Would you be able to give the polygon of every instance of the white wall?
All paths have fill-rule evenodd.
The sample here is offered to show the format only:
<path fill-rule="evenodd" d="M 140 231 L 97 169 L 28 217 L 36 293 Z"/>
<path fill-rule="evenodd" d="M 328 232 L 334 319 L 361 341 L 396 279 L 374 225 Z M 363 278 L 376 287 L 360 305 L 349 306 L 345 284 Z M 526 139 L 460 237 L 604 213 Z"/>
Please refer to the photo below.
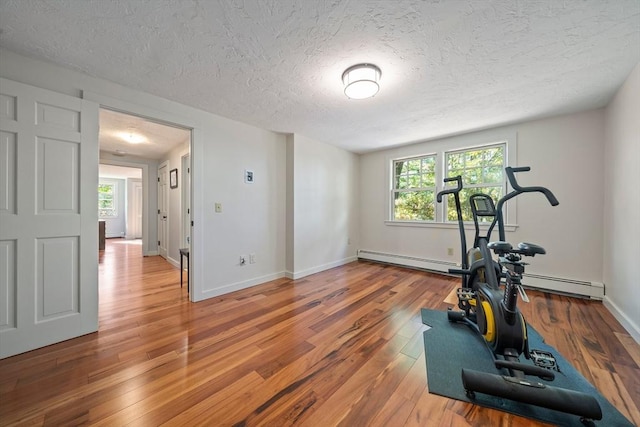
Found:
<path fill-rule="evenodd" d="M 286 136 L 256 128 L 155 96 L 44 62 L 25 57 L 4 49 L 0 49 L 0 76 L 23 83 L 79 97 L 84 94 L 110 107 L 180 125 L 193 129 L 192 160 L 193 197 L 192 202 L 194 226 L 191 250 L 193 299 L 198 300 L 284 276 L 285 264 L 285 176 Z M 238 266 L 238 255 L 255 253 L 257 262 L 252 265 Z M 252 168 L 256 175 L 256 182 L 251 185 L 243 184 L 243 171 Z M 149 224 L 150 241 L 156 234 L 156 220 Z M 223 213 L 214 213 L 214 202 L 223 203 Z M 149 197 L 155 197 L 151 204 L 156 209 L 155 191 L 149 191 Z M 149 174 L 157 174 L 156 169 L 149 167 Z"/>
<path fill-rule="evenodd" d="M 206 144 L 192 151 L 194 192 L 194 221 L 193 244 L 205 251 L 203 278 L 203 298 L 221 294 L 284 276 L 285 262 L 285 176 L 286 136 L 219 118 L 207 123 L 209 137 Z M 250 254 L 255 254 L 256 264 L 239 265 L 240 254 L 248 258 Z M 250 184 L 244 182 L 244 170 L 254 171 L 254 182 Z M 215 203 L 222 204 L 222 213 L 215 213 Z M 197 200 L 202 200 L 202 206 L 198 208 Z"/>
<path fill-rule="evenodd" d="M 362 155 L 361 162 L 361 220 L 360 225 L 361 249 L 448 262 L 460 262 L 458 228 L 414 227 L 387 225 L 384 221 L 388 219 L 389 163 L 394 158 L 431 153 L 438 150 L 467 147 L 499 140 L 517 133 L 517 161 L 519 166 L 530 166 L 532 171 L 517 175 L 522 185 L 541 185 L 552 190 L 560 202 L 559 206 L 552 208 L 541 194 L 525 194 L 516 199 L 518 211 L 516 230 L 506 234 L 507 240 L 515 243 L 525 241 L 539 244 L 546 248 L 548 255 L 535 257 L 526 272 L 547 276 L 591 282 L 602 282 L 602 272 L 603 166 L 602 168 L 604 120 L 603 109 L 545 119 L 406 146 Z M 447 247 L 456 248 L 453 256 L 447 256 Z M 467 232 L 467 242 L 472 243 L 473 233 Z"/>
<path fill-rule="evenodd" d="M 607 295 L 605 303 L 623 325 L 633 334 L 636 341 L 640 342 L 640 285 L 638 268 L 640 257 L 640 155 L 640 63 L 634 69 L 606 110 L 606 125 L 604 158 L 605 180 L 604 251 L 604 280 L 607 287 Z"/>
<path fill-rule="evenodd" d="M 327 144 L 296 134 L 288 137 L 287 146 L 287 162 L 290 173 L 288 177 L 288 218 L 287 229 L 289 246 L 287 250 L 287 273 L 290 277 L 297 278 L 350 262 L 355 260 L 359 241 L 358 217 L 359 213 L 359 156 Z"/>
<path fill-rule="evenodd" d="M 178 188 L 169 190 L 168 231 L 167 255 L 170 262 L 176 266 L 180 266 L 180 257 L 179 250 L 182 246 L 182 191 L 189 191 L 182 179 L 182 156 L 189 153 L 190 147 L 189 148 L 190 140 L 188 139 L 174 149 L 164 158 L 159 163 L 168 162 L 168 170 L 178 169 Z"/>

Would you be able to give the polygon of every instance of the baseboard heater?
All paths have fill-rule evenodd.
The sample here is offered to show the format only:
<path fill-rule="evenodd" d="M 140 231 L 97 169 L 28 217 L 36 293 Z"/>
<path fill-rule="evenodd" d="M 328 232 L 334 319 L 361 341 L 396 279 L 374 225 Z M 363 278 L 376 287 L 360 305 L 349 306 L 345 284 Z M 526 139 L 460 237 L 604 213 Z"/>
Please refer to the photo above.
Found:
<path fill-rule="evenodd" d="M 523 284 L 527 287 L 564 294 L 574 295 L 587 298 L 601 300 L 604 298 L 605 292 L 604 284 L 597 282 L 591 282 L 524 273 Z M 448 269 L 453 268 L 459 268 L 458 264 L 453 262 L 410 256 L 394 254 L 365 250 L 358 250 L 358 258 L 361 259 L 403 266 L 428 270 L 443 273 L 448 273 Z"/>

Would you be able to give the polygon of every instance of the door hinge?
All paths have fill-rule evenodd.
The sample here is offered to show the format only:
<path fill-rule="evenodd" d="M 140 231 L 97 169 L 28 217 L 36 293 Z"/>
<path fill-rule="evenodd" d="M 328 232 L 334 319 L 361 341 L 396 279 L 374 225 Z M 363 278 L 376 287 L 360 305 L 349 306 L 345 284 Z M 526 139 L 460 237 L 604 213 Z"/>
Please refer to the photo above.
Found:
<path fill-rule="evenodd" d="M 158 177 L 157 180 L 157 182 L 160 182 L 160 177 Z"/>
<path fill-rule="evenodd" d="M 190 168 L 187 168 L 187 172 L 189 175 L 190 171 Z"/>
<path fill-rule="evenodd" d="M 160 214 L 161 213 L 160 210 L 159 208 L 157 213 Z"/>
<path fill-rule="evenodd" d="M 191 221 L 191 225 L 193 228 L 194 224 L 194 221 Z"/>
<path fill-rule="evenodd" d="M 159 242 L 158 240 L 158 246 L 162 245 L 161 244 L 160 240 Z"/>
<path fill-rule="evenodd" d="M 187 214 L 190 214 L 190 209 L 187 209 Z"/>

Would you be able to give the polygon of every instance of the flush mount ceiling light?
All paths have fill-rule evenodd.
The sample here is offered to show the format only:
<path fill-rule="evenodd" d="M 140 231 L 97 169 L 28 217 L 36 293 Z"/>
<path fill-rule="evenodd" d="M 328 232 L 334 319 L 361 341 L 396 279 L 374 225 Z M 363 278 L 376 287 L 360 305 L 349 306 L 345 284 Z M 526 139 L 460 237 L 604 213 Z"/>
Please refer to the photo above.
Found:
<path fill-rule="evenodd" d="M 381 75 L 381 70 L 376 66 L 372 64 L 358 64 L 346 69 L 342 76 L 343 83 L 345 86 L 344 92 L 347 97 L 351 99 L 363 99 L 373 97 L 379 90 L 379 82 Z"/>
<path fill-rule="evenodd" d="M 122 132 L 119 132 L 118 136 L 123 140 L 131 144 L 138 144 L 142 143 L 147 142 L 147 138 L 139 133 L 134 129 L 130 129 L 130 130 Z"/>

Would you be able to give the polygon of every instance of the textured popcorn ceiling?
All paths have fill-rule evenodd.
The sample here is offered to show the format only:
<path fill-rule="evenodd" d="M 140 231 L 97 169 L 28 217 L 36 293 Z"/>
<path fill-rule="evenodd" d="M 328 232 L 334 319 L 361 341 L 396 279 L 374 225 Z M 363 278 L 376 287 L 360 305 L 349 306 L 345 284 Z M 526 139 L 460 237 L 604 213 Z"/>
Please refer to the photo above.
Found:
<path fill-rule="evenodd" d="M 129 0 L 0 0 L 0 45 L 21 54 L 36 57 L 226 117 L 275 131 L 298 133 L 357 152 L 366 151 L 534 118 L 605 106 L 640 59 L 640 0 L 449 0 L 433 1 L 192 0 L 157 1 Z M 345 98 L 340 76 L 347 67 L 360 62 L 371 62 L 382 68 L 381 90 L 375 98 L 357 101 Z"/>

